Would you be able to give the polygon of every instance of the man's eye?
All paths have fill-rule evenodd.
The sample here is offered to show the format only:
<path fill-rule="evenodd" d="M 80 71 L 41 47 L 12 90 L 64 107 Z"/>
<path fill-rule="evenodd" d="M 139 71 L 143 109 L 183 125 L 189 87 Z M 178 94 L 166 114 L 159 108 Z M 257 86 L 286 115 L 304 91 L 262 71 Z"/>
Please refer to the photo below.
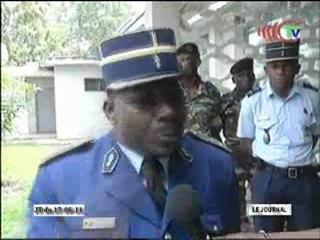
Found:
<path fill-rule="evenodd" d="M 155 98 L 154 100 L 154 96 L 153 98 L 151 93 L 150 95 L 145 95 L 138 97 L 130 99 L 130 104 L 134 105 L 134 106 L 143 108 L 150 107 L 154 106 L 156 103 Z"/>

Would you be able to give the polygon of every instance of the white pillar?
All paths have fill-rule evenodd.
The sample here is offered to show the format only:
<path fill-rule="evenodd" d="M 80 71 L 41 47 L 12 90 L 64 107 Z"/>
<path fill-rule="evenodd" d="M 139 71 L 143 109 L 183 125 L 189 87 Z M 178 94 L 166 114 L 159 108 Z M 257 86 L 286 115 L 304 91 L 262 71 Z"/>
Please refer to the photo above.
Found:
<path fill-rule="evenodd" d="M 173 29 L 175 33 L 177 44 L 178 46 L 180 42 L 179 27 L 180 29 L 180 19 L 179 10 L 180 2 L 157 2 L 153 1 L 151 2 L 146 2 L 145 23 L 146 28 L 160 28 L 165 27 Z"/>

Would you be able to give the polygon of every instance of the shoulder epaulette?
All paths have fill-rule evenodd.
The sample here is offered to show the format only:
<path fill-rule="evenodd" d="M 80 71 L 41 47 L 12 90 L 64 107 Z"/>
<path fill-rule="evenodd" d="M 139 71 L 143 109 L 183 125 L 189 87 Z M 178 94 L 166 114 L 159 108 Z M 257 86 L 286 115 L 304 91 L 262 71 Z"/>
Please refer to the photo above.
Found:
<path fill-rule="evenodd" d="M 188 134 L 192 137 L 196 139 L 219 148 L 228 153 L 231 153 L 231 150 L 224 145 L 219 141 L 215 139 L 210 137 L 206 137 L 198 134 L 197 135 L 192 132 L 188 131 Z"/>
<path fill-rule="evenodd" d="M 251 90 L 247 93 L 247 97 L 250 97 L 255 94 L 261 91 L 263 89 L 259 87 L 255 88 L 257 89 Z"/>
<path fill-rule="evenodd" d="M 59 159 L 64 156 L 77 152 L 86 151 L 92 147 L 94 140 L 90 139 L 92 140 L 87 140 L 83 142 L 77 144 L 63 149 L 44 159 L 39 166 L 40 168 L 45 166 Z"/>
<path fill-rule="evenodd" d="M 313 90 L 317 92 L 319 91 L 319 89 L 309 83 L 303 82 L 302 86 L 305 88 L 307 88 Z"/>

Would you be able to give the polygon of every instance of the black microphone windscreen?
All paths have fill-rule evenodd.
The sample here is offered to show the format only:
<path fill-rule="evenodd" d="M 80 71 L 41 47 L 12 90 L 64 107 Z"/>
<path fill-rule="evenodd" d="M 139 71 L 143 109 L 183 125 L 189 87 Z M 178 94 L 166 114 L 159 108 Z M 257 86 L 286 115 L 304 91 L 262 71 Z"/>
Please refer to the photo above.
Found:
<path fill-rule="evenodd" d="M 165 215 L 167 219 L 170 219 L 183 226 L 186 227 L 197 222 L 199 220 L 201 213 L 200 201 L 200 197 L 198 193 L 192 189 L 192 187 L 188 185 L 179 185 L 174 188 L 168 193 L 165 210 Z"/>

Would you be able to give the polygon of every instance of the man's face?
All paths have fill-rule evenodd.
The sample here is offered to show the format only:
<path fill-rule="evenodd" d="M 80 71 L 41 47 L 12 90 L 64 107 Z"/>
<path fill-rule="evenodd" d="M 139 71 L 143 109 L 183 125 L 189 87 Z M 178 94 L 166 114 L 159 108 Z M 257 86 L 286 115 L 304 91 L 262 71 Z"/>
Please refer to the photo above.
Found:
<path fill-rule="evenodd" d="M 270 79 L 272 86 L 273 87 L 277 89 L 283 89 L 290 88 L 292 85 L 294 80 L 294 76 L 299 73 L 300 69 L 300 65 L 299 65 L 297 60 L 286 60 L 284 61 L 276 61 L 267 63 L 265 70 L 267 74 Z"/>
<path fill-rule="evenodd" d="M 251 71 L 245 71 L 247 70 L 240 72 L 233 75 L 233 80 L 236 85 L 237 89 L 241 91 L 242 92 L 248 92 L 252 87 L 255 81 L 255 76 L 253 72 Z"/>
<path fill-rule="evenodd" d="M 186 53 L 182 53 L 177 56 L 177 59 L 179 70 L 183 75 L 189 77 L 189 76 L 193 76 L 194 73 L 200 65 L 198 59 L 192 54 Z"/>
<path fill-rule="evenodd" d="M 182 134 L 184 129 L 185 115 L 185 105 L 183 93 L 177 79 L 171 78 L 172 79 L 162 80 L 157 82 L 151 83 L 114 93 L 110 100 L 108 100 L 107 115 L 112 120 L 118 139 L 128 146 L 138 150 L 143 151 L 147 154 L 162 156 L 172 153 Z"/>

